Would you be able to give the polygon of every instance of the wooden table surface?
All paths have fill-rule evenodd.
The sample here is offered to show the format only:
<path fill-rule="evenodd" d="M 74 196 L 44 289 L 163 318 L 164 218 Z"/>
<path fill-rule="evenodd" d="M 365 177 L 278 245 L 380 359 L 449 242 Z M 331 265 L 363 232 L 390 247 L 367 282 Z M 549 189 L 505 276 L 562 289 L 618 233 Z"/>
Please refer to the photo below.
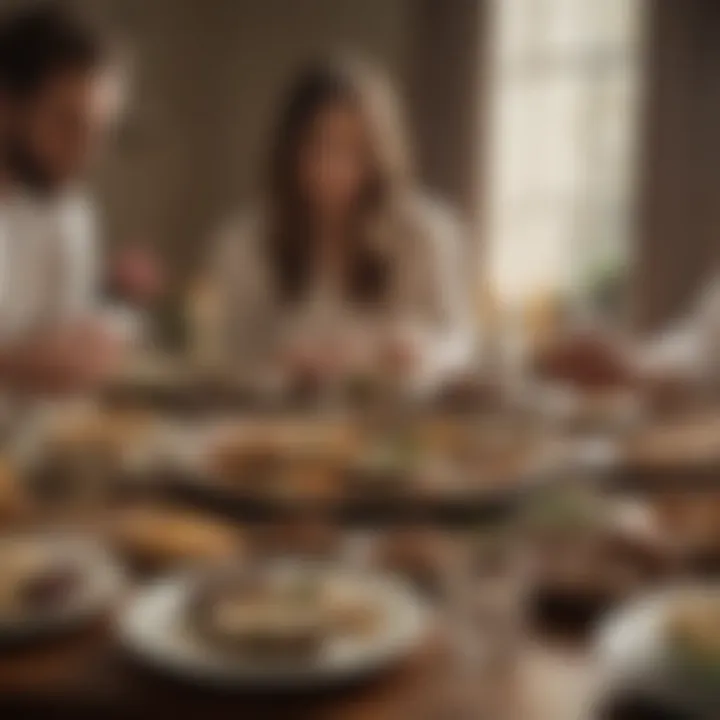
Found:
<path fill-rule="evenodd" d="M 584 710 L 591 677 L 585 653 L 569 647 L 529 642 L 516 669 L 463 675 L 442 638 L 429 638 L 426 645 L 398 667 L 356 685 L 292 695 L 269 695 L 204 691 L 161 676 L 137 664 L 114 644 L 109 623 L 103 621 L 88 629 L 32 647 L 0 651 L 0 717 L 11 717 L 31 711 L 43 717 L 126 717 L 149 718 L 155 715 L 212 718 L 291 718 L 295 720 L 487 720 L 578 720 L 586 716 Z"/>
<path fill-rule="evenodd" d="M 587 645 L 552 641 L 533 633 L 526 640 L 515 669 L 462 675 L 445 638 L 431 637 L 422 649 L 397 667 L 358 685 L 292 695 L 266 695 L 235 692 L 222 694 L 195 689 L 168 678 L 164 678 L 133 662 L 115 643 L 109 622 L 105 621 L 63 638 L 58 638 L 33 647 L 0 650 L 0 718 L 15 718 L 30 712 L 43 717 L 135 717 L 140 719 L 163 716 L 210 718 L 317 720 L 589 720 L 597 717 L 630 720 L 659 719 L 661 715 L 651 710 L 645 715 L 636 710 L 593 716 L 593 668 Z"/>

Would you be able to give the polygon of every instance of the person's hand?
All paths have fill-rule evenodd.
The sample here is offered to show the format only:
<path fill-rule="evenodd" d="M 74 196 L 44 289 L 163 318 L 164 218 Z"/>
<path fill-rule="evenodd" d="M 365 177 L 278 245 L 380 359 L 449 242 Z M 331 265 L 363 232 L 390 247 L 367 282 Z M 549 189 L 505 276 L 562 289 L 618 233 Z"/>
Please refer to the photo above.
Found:
<path fill-rule="evenodd" d="M 402 377 L 412 373 L 417 367 L 419 360 L 419 351 L 416 343 L 407 337 L 397 336 L 389 339 L 381 349 L 379 357 L 379 365 L 382 371 L 392 376 Z"/>
<path fill-rule="evenodd" d="M 156 255 L 149 249 L 136 245 L 121 249 L 112 260 L 110 270 L 110 281 L 113 289 L 125 298 L 141 305 L 145 305 L 157 299 L 165 288 L 165 280 L 161 263 Z"/>
<path fill-rule="evenodd" d="M 287 372 L 316 376 L 322 379 L 336 379 L 361 372 L 371 364 L 372 354 L 369 350 L 373 345 L 372 338 L 368 337 L 364 328 L 350 323 L 347 327 L 336 328 L 323 332 L 309 330 L 289 338 L 281 353 L 281 364 Z"/>
<path fill-rule="evenodd" d="M 314 388 L 321 387 L 339 374 L 343 363 L 341 354 L 333 347 L 308 340 L 299 340 L 285 347 L 281 354 L 280 363 L 283 375 L 289 379 L 291 383 Z"/>
<path fill-rule="evenodd" d="M 117 366 L 122 355 L 123 341 L 123 336 L 102 322 L 91 320 L 79 325 L 69 333 L 69 340 L 76 343 L 78 347 L 85 348 L 86 352 L 78 361 L 77 366 L 80 371 L 81 378 L 92 384 L 105 379 Z"/>
<path fill-rule="evenodd" d="M 120 348 L 116 338 L 97 324 L 85 323 L 76 326 L 55 330 L 33 340 L 24 348 L 18 361 L 22 380 L 31 389 L 47 392 L 74 392 L 92 388 L 98 384 L 110 374 L 119 358 Z"/>
<path fill-rule="evenodd" d="M 409 327 L 394 327 L 387 332 L 380 339 L 377 349 L 376 363 L 380 372 L 390 377 L 401 378 L 413 375 L 421 363 L 421 349 L 422 341 L 420 335 Z"/>
<path fill-rule="evenodd" d="M 622 346 L 607 336 L 600 333 L 584 332 L 567 337 L 543 349 L 535 359 L 535 367 L 539 374 L 548 379 L 563 381 L 588 389 L 599 389 L 634 385 L 638 379 L 637 374 L 629 357 Z"/>

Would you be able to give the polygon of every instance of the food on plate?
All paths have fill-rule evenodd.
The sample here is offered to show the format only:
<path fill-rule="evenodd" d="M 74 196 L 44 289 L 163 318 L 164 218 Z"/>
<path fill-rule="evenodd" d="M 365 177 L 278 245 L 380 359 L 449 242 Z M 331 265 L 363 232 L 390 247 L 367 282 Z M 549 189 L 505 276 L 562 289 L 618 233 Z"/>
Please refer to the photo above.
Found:
<path fill-rule="evenodd" d="M 677 474 L 678 479 L 684 479 L 683 472 L 712 472 L 714 466 L 720 462 L 720 452 L 717 441 L 720 431 L 720 424 L 716 418 L 705 417 L 679 423 L 669 423 L 640 433 L 626 444 L 623 461 L 629 470 L 652 479 L 667 473 Z M 713 561 L 720 557 L 720 497 L 709 488 L 690 488 L 683 491 L 670 491 L 653 497 L 653 511 L 658 522 L 668 536 L 672 538 L 678 547 L 687 551 L 692 556 L 703 557 L 705 561 Z"/>
<path fill-rule="evenodd" d="M 458 489 L 459 476 L 450 460 L 435 449 L 423 446 L 419 437 L 413 433 L 399 432 L 371 440 L 366 446 L 346 468 L 345 487 L 348 492 L 359 496 L 382 497 L 403 495 L 411 492 L 418 496 L 430 496 Z"/>
<path fill-rule="evenodd" d="M 495 411 L 501 409 L 503 402 L 503 395 L 502 390 L 498 383 L 494 383 L 469 372 L 449 379 L 439 390 L 435 399 L 435 404 L 438 409 L 461 413 L 472 412 Z"/>
<path fill-rule="evenodd" d="M 311 581 L 282 583 L 270 578 L 243 578 L 211 588 L 201 595 L 195 607 L 197 628 L 212 644 L 230 652 L 261 660 L 304 660 L 318 652 L 330 629 L 318 603 L 316 595 L 318 591 Z"/>
<path fill-rule="evenodd" d="M 271 482 L 281 470 L 283 459 L 278 444 L 271 435 L 259 432 L 230 434 L 218 441 L 210 451 L 210 471 L 222 479 L 237 483 L 246 482 L 261 484 Z"/>
<path fill-rule="evenodd" d="M 720 597 L 716 591 L 697 590 L 683 594 L 671 604 L 666 616 L 665 631 L 666 639 L 673 657 L 680 663 L 685 672 L 689 671 L 697 678 L 706 680 L 712 687 L 716 688 L 720 679 Z"/>
<path fill-rule="evenodd" d="M 82 584 L 82 570 L 78 562 L 49 543 L 24 538 L 3 542 L 0 546 L 0 617 L 7 621 L 46 614 L 60 611 L 71 601 Z"/>
<path fill-rule="evenodd" d="M 226 460 L 231 469 L 236 462 L 240 471 L 245 470 L 245 462 L 257 457 L 263 458 L 269 455 L 274 456 L 336 458 L 343 458 L 354 450 L 356 438 L 352 429 L 342 422 L 320 422 L 309 420 L 303 421 L 256 422 L 251 426 L 243 426 L 228 429 L 220 433 L 213 447 L 215 455 Z"/>
<path fill-rule="evenodd" d="M 421 451 L 413 438 L 404 436 L 383 438 L 370 443 L 349 466 L 347 472 L 347 485 L 352 492 L 391 493 L 405 490 L 417 479 L 422 467 Z"/>
<path fill-rule="evenodd" d="M 124 468 L 135 459 L 151 439 L 154 425 L 151 417 L 143 413 L 127 412 L 99 412 L 91 411 L 75 417 L 59 418 L 49 426 L 44 439 L 43 454 L 48 464 L 75 469 L 79 466 L 99 470 L 115 470 Z"/>
<path fill-rule="evenodd" d="M 597 391 L 584 393 L 580 396 L 570 419 L 570 424 L 578 430 L 589 429 L 622 429 L 631 427 L 637 423 L 641 417 L 642 410 L 640 397 L 632 391 Z"/>
<path fill-rule="evenodd" d="M 525 473 L 537 466 L 547 451 L 547 446 L 527 428 L 513 423 L 500 423 L 488 422 L 476 428 L 472 438 L 457 450 L 458 459 L 474 473 L 480 475 L 484 483 L 490 480 L 495 483 L 513 483 Z"/>
<path fill-rule="evenodd" d="M 421 422 L 417 428 L 417 442 L 426 448 L 442 453 L 454 454 L 459 453 L 463 454 L 477 445 L 477 434 L 475 425 L 461 421 L 453 421 L 447 418 L 430 418 Z"/>
<path fill-rule="evenodd" d="M 343 586 L 330 572 L 298 567 L 294 568 L 270 568 L 249 570 L 213 578 L 201 585 L 189 606 L 189 621 L 200 637 L 216 649 L 238 659 L 255 662 L 286 663 L 304 663 L 316 658 L 328 642 L 338 637 L 356 637 L 374 632 L 379 621 L 370 602 L 343 591 Z"/>
<path fill-rule="evenodd" d="M 563 487 L 545 493 L 542 498 L 528 507 L 523 520 L 525 525 L 534 537 L 550 536 L 571 532 L 598 532 L 609 523 L 611 509 L 607 501 L 593 492 L 580 487 Z"/>
<path fill-rule="evenodd" d="M 715 593 L 706 593 L 698 592 L 679 599 L 671 609 L 668 620 L 668 634 L 672 641 L 685 647 L 699 656 L 715 660 L 720 670 L 720 597 Z"/>
<path fill-rule="evenodd" d="M 300 516 L 296 518 L 288 517 L 277 523 L 265 523 L 252 530 L 252 549 L 259 557 L 281 557 L 286 556 L 314 558 L 329 558 L 334 556 L 341 542 L 340 531 L 337 526 L 317 518 Z"/>
<path fill-rule="evenodd" d="M 193 513 L 164 508 L 150 507 L 126 510 L 116 521 L 112 530 L 113 537 L 120 550 L 139 565 L 156 569 L 180 564 L 220 562 L 241 554 L 244 546 L 240 534 L 232 527 L 219 521 Z"/>
<path fill-rule="evenodd" d="M 313 495 L 323 495 L 330 491 L 340 468 L 354 455 L 357 440 L 353 431 L 343 423 L 291 422 L 273 422 L 226 430 L 211 443 L 208 460 L 209 471 L 212 476 L 255 492 L 289 493 L 306 491 Z"/>
<path fill-rule="evenodd" d="M 585 330 L 549 342 L 537 351 L 534 360 L 535 372 L 543 378 L 570 383 L 576 387 L 600 389 L 606 389 L 632 386 L 636 380 L 633 364 L 628 354 L 628 348 L 620 338 L 613 337 L 601 330 Z"/>
<path fill-rule="evenodd" d="M 581 389 L 560 385 L 550 385 L 541 389 L 537 402 L 539 412 L 553 422 L 571 431 L 580 432 L 625 430 L 638 424 L 643 414 L 643 404 L 641 396 L 631 389 L 621 388 L 587 388 Z"/>
<path fill-rule="evenodd" d="M 346 416 L 327 419 L 262 419 L 214 428 L 200 447 L 200 474 L 218 488 L 241 495 L 277 501 L 311 500 L 335 502 L 349 496 L 397 495 L 411 491 L 429 497 L 478 488 L 490 490 L 514 481 L 527 470 L 538 455 L 538 441 L 528 427 L 512 421 L 467 422 L 460 418 L 405 417 L 401 416 L 364 417 L 351 423 Z"/>
<path fill-rule="evenodd" d="M 653 511 L 659 525 L 678 548 L 691 554 L 697 553 L 720 556 L 720 496 L 710 491 L 697 492 L 670 492 L 658 495 L 652 502 Z"/>
<path fill-rule="evenodd" d="M 720 420 L 716 417 L 702 417 L 677 423 L 667 423 L 638 434 L 629 441 L 626 447 L 626 458 L 631 465 L 642 467 L 664 467 L 671 468 L 676 466 L 706 464 L 720 462 L 720 446 L 717 441 L 720 436 Z"/>
<path fill-rule="evenodd" d="M 91 411 L 75 415 L 61 415 L 50 422 L 41 437 L 42 443 L 29 468 L 32 491 L 41 499 L 48 501 L 63 501 L 69 499 L 95 500 L 106 497 L 119 488 L 127 475 L 142 467 L 153 442 L 153 420 L 144 414 L 119 412 L 108 413 Z"/>
<path fill-rule="evenodd" d="M 61 453 L 71 453 L 77 451 L 102 453 L 119 460 L 125 449 L 143 441 L 152 427 L 152 418 L 143 412 L 116 411 L 114 412 L 90 412 L 82 414 L 78 417 L 62 418 L 50 428 L 47 439 L 48 446 Z"/>
<path fill-rule="evenodd" d="M 8 458 L 0 457 L 0 522 L 11 523 L 22 519 L 30 509 L 30 503 L 25 490 L 12 463 Z"/>

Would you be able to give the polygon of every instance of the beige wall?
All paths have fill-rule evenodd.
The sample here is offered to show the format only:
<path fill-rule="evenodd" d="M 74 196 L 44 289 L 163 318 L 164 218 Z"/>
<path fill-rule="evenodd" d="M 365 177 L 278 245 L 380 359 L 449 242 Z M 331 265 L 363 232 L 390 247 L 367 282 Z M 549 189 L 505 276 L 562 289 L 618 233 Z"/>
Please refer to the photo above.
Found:
<path fill-rule="evenodd" d="M 121 241 L 132 235 L 144 235 L 170 251 L 179 268 L 189 268 L 203 255 L 209 234 L 219 221 L 251 195 L 277 98 L 294 68 L 305 59 L 330 48 L 348 46 L 377 59 L 388 67 L 403 92 L 405 88 L 409 0 L 78 0 L 107 24 L 120 29 L 131 41 L 136 70 L 133 102 L 119 146 L 106 163 L 98 183 L 112 240 Z"/>

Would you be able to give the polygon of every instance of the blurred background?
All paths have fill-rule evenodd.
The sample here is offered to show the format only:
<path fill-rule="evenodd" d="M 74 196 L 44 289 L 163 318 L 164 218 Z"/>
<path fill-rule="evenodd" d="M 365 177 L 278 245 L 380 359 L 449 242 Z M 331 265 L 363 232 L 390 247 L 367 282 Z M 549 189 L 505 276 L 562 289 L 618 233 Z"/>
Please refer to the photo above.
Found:
<path fill-rule="evenodd" d="M 132 63 L 130 108 L 114 154 L 104 163 L 96 190 L 104 203 L 105 227 L 110 243 L 140 237 L 158 246 L 181 278 L 196 264 L 218 222 L 252 196 L 275 109 L 289 78 L 302 62 L 329 49 L 352 49 L 387 68 L 404 100 L 421 174 L 429 188 L 459 208 L 473 227 L 479 275 L 503 302 L 524 302 L 560 293 L 589 297 L 616 312 L 620 306 L 641 328 L 654 327 L 683 308 L 714 255 L 717 197 L 720 52 L 715 41 L 720 10 L 713 0 L 609 0 L 599 3 L 588 0 L 308 0 L 302 2 L 238 0 L 76 0 L 78 8 L 123 39 Z M 3 7 L 23 4 L 17 0 L 2 0 Z"/>
<path fill-rule="evenodd" d="M 387 67 L 403 99 L 422 176 L 429 188 L 457 207 L 472 225 L 478 284 L 486 282 L 496 299 L 514 304 L 558 296 L 589 299 L 616 313 L 619 308 L 642 327 L 654 326 L 683 308 L 712 256 L 716 214 L 719 88 L 716 81 L 720 55 L 714 40 L 720 10 L 712 0 L 609 0 L 599 3 L 588 0 L 307 0 L 301 2 L 238 0 L 77 0 L 79 8 L 123 39 L 132 65 L 131 99 L 116 151 L 103 165 L 96 189 L 104 204 L 105 230 L 110 243 L 138 237 L 159 247 L 180 279 L 203 258 L 208 238 L 219 222 L 251 198 L 279 97 L 299 64 L 328 49 L 351 49 Z"/>

